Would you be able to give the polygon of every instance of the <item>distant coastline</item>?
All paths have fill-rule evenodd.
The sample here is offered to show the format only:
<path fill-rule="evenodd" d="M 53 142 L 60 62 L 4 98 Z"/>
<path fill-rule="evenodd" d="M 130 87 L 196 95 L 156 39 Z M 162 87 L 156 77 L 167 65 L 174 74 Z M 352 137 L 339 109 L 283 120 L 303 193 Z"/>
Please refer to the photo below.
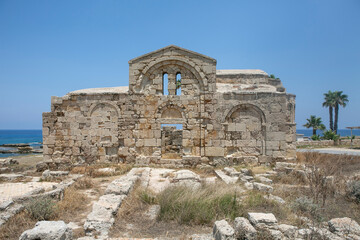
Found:
<path fill-rule="evenodd" d="M 41 143 L 42 143 L 42 130 L 40 129 L 36 129 L 32 130 L 0 130 L 0 145 L 7 144 L 24 144 L 35 145 Z M 312 134 L 312 129 L 298 129 L 296 130 L 297 134 L 304 134 L 304 136 L 311 136 Z M 350 136 L 352 132 L 348 129 L 340 129 L 339 128 L 338 133 L 342 137 Z M 360 130 L 353 130 L 353 135 L 360 136 Z M 322 131 L 318 130 L 317 133 L 322 136 Z"/>
<path fill-rule="evenodd" d="M 308 137 L 312 136 L 312 129 L 297 129 L 296 132 L 298 134 L 303 134 Z M 338 129 L 338 134 L 342 137 L 352 136 L 351 135 L 351 130 L 347 129 Z M 360 129 L 356 130 L 354 130 L 353 129 L 352 134 L 356 136 L 360 136 Z M 317 133 L 319 136 L 323 135 L 323 132 L 320 130 L 318 130 Z"/>

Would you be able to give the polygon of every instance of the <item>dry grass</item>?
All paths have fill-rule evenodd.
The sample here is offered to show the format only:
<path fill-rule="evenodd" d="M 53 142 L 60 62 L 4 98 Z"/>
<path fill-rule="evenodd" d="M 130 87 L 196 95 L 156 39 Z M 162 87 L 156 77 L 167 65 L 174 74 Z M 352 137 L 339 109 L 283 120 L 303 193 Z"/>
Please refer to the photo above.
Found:
<path fill-rule="evenodd" d="M 34 227 L 37 220 L 34 220 L 26 211 L 22 211 L 22 212 L 18 214 L 13 217 L 6 223 L 2 226 L 0 228 L 0 239 L 3 240 L 10 240 L 19 239 L 20 236 L 25 230 L 30 229 Z"/>
<path fill-rule="evenodd" d="M 307 180 L 306 177 L 296 172 L 291 172 L 287 174 L 278 174 L 270 178 L 275 182 L 273 183 L 282 184 L 299 185 L 303 185 L 307 184 Z"/>
<path fill-rule="evenodd" d="M 73 186 L 76 189 L 80 189 L 84 190 L 85 189 L 89 189 L 93 187 L 94 185 L 94 184 L 93 180 L 89 177 L 84 177 L 79 179 L 78 179 Z"/>
<path fill-rule="evenodd" d="M 85 194 L 81 193 L 74 187 L 70 187 L 65 190 L 64 197 L 61 201 L 57 202 L 52 201 L 52 204 L 46 204 L 48 201 L 48 199 L 35 199 L 33 204 L 40 203 L 32 208 L 27 207 L 25 210 L 14 216 L 6 223 L 0 228 L 0 239 L 19 239 L 21 233 L 25 231 L 34 227 L 36 222 L 43 219 L 45 216 L 46 220 L 62 220 L 67 223 L 71 221 L 80 221 L 82 218 L 81 214 L 90 209 L 88 205 L 89 201 Z M 74 232 L 74 237 L 80 237 L 84 235 L 83 231 Z M 31 201 L 28 205 L 32 205 Z M 44 216 L 44 210 L 46 214 Z M 46 212 L 44 209 L 46 207 Z"/>
<path fill-rule="evenodd" d="M 252 175 L 259 174 L 263 174 L 267 172 L 267 171 L 271 171 L 273 169 L 269 166 L 263 165 L 258 165 L 251 164 L 247 165 L 238 165 L 233 167 L 238 171 L 239 171 L 244 168 L 249 169 Z"/>
<path fill-rule="evenodd" d="M 291 210 L 288 206 L 280 204 L 278 202 L 271 200 L 265 198 L 263 193 L 261 193 L 256 191 L 252 191 L 248 193 L 248 194 L 242 201 L 243 207 L 246 213 L 243 217 L 247 217 L 247 213 L 250 212 L 256 212 L 273 213 L 279 221 L 284 222 L 293 222 L 293 221 L 295 217 Z"/>
<path fill-rule="evenodd" d="M 360 222 L 360 204 L 357 204 L 346 196 L 346 182 L 354 174 L 359 172 L 360 168 L 360 156 L 337 155 L 314 153 L 297 153 L 297 159 L 300 164 L 305 164 L 309 169 L 306 174 L 307 183 L 300 181 L 297 174 L 288 174 L 274 179 L 276 183 L 283 183 L 276 185 L 275 190 L 273 194 L 281 197 L 286 200 L 288 207 L 305 197 L 311 200 L 317 205 L 316 214 L 306 210 L 306 205 L 302 213 L 294 209 L 292 211 L 301 216 L 305 216 L 311 219 L 315 222 L 322 221 L 326 221 L 334 218 L 346 216 Z"/>
<path fill-rule="evenodd" d="M 64 194 L 64 198 L 56 204 L 55 209 L 56 207 L 56 219 L 65 221 L 66 222 L 74 221 L 79 220 L 79 215 L 89 208 L 88 204 L 90 201 L 86 195 L 82 193 L 81 193 L 74 187 L 70 187 L 65 190 Z"/>
<path fill-rule="evenodd" d="M 297 152 L 297 159 L 298 163 L 303 164 L 313 164 L 324 169 L 335 168 L 337 169 L 339 175 L 344 175 L 349 176 L 355 173 L 360 173 L 360 156 L 347 155 L 331 154 L 324 154 L 312 152 L 304 153 Z"/>
<path fill-rule="evenodd" d="M 96 164 L 88 166 L 82 166 L 74 167 L 71 171 L 71 173 L 76 174 L 83 174 L 90 177 L 96 178 L 101 177 L 105 177 L 121 175 L 126 173 L 131 170 L 133 166 L 128 164 L 127 164 L 100 163 L 102 164 Z M 112 172 L 106 172 L 100 171 L 98 170 L 102 168 L 112 168 L 116 171 Z"/>

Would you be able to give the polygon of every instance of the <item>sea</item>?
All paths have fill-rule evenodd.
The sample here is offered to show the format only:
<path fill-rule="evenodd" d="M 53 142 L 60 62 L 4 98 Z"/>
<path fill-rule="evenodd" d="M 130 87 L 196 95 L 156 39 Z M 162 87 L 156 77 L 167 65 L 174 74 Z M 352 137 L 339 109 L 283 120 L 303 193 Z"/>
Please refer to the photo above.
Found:
<path fill-rule="evenodd" d="M 37 148 L 41 146 L 42 142 L 42 130 L 0 130 L 0 145 L 5 144 L 24 143 L 30 144 L 31 147 Z M 308 137 L 312 136 L 312 129 L 297 129 L 297 133 L 300 134 L 304 134 L 304 136 L 308 136 Z M 339 129 L 338 134 L 343 137 L 350 136 L 352 132 L 348 129 Z M 11 153 L 13 154 L 0 154 L 0 157 L 9 157 L 18 155 L 20 154 L 15 154 Z M 353 130 L 353 135 L 360 136 L 360 129 L 356 129 L 358 130 Z M 322 131 L 318 130 L 316 134 L 322 135 Z M 4 149 L 1 146 L 0 147 L 0 149 Z"/>
<path fill-rule="evenodd" d="M 3 149 L 10 149 L 1 147 L 1 145 L 6 144 L 24 143 L 28 144 L 35 149 L 40 147 L 42 144 L 42 130 L 0 130 L 0 150 Z M 21 154 L 11 153 L 8 153 L 4 154 L 0 154 L 0 158 L 4 158 L 14 156 L 20 155 Z"/>

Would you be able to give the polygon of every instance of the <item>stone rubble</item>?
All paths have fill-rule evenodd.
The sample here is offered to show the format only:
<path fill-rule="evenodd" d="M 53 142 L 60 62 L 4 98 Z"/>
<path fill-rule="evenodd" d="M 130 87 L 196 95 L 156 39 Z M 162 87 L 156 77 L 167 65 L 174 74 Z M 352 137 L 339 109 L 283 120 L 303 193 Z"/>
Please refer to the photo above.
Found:
<path fill-rule="evenodd" d="M 230 226 L 226 220 L 219 220 L 221 221 L 217 221 L 214 223 L 213 232 L 213 236 L 215 239 L 216 240 L 235 240 L 234 236 L 235 232 L 233 228 Z"/>
<path fill-rule="evenodd" d="M 279 224 L 275 216 L 270 213 L 248 213 L 248 219 L 241 217 L 234 218 L 234 229 L 226 220 L 216 221 L 214 225 L 213 237 L 216 239 L 242 239 L 255 240 L 259 231 L 264 231 L 272 237 L 271 239 L 284 240 L 307 240 L 316 235 L 321 239 L 328 240 L 355 239 L 360 239 L 360 228 L 357 222 L 349 218 L 338 218 L 332 219 L 328 222 L 329 226 L 320 228 L 312 227 L 299 229 L 295 226 L 284 224 Z"/>
<path fill-rule="evenodd" d="M 240 177 L 235 176 L 237 177 L 232 177 L 227 175 L 221 170 L 215 170 L 216 175 L 223 181 L 227 184 L 233 184 L 237 182 L 239 178 Z"/>
<path fill-rule="evenodd" d="M 19 163 L 16 159 L 10 158 L 6 158 L 4 159 L 0 159 L 0 166 L 7 166 L 14 165 L 18 165 Z"/>
<path fill-rule="evenodd" d="M 0 198 L 0 215 L 0 226 L 6 223 L 10 218 L 24 209 L 24 205 L 30 200 L 42 197 L 49 197 L 60 200 L 62 200 L 65 189 L 73 184 L 77 178 L 81 177 L 83 175 L 71 175 L 71 178 L 63 181 L 59 183 L 43 182 L 39 183 L 32 182 L 24 183 L 10 183 L 18 190 L 22 187 L 29 185 L 28 187 L 23 190 L 27 190 L 20 195 L 12 195 L 11 198 L 4 201 L 4 199 Z M 50 186 L 53 190 L 48 190 Z"/>
<path fill-rule="evenodd" d="M 42 174 L 42 179 L 48 179 L 60 177 L 66 176 L 70 173 L 67 171 L 55 171 L 45 170 Z"/>
<path fill-rule="evenodd" d="M 260 224 L 273 225 L 277 224 L 277 220 L 273 214 L 271 213 L 255 213 L 251 212 L 247 214 L 249 215 L 248 216 L 249 220 L 252 224 L 256 226 L 256 225 Z"/>
<path fill-rule="evenodd" d="M 23 178 L 24 176 L 23 174 L 11 173 L 2 173 L 4 174 L 0 174 L 0 179 L 3 179 L 5 181 L 11 181 L 16 180 L 20 178 Z"/>
<path fill-rule="evenodd" d="M 261 192 L 269 193 L 273 192 L 273 187 L 265 184 L 255 182 L 251 183 L 253 184 L 253 189 L 257 190 Z"/>
<path fill-rule="evenodd" d="M 257 231 L 256 230 L 251 224 L 248 219 L 241 217 L 236 217 L 234 221 L 234 225 L 235 233 L 238 238 L 245 238 L 249 240 L 256 240 L 257 235 Z"/>
<path fill-rule="evenodd" d="M 41 221 L 37 222 L 34 228 L 26 231 L 22 233 L 19 239 L 20 240 L 71 240 L 73 239 L 72 235 L 72 231 L 70 227 L 69 227 L 62 221 Z"/>
<path fill-rule="evenodd" d="M 133 168 L 130 172 L 120 178 L 115 180 L 109 184 L 106 190 L 104 195 L 100 197 L 98 201 L 93 204 L 92 212 L 88 215 L 86 220 L 84 224 L 84 228 L 86 235 L 90 236 L 96 236 L 102 239 L 107 239 L 109 231 L 113 224 L 115 220 L 115 216 L 117 212 L 120 207 L 122 202 L 134 187 L 135 183 L 141 176 L 141 171 L 144 169 L 139 169 Z"/>

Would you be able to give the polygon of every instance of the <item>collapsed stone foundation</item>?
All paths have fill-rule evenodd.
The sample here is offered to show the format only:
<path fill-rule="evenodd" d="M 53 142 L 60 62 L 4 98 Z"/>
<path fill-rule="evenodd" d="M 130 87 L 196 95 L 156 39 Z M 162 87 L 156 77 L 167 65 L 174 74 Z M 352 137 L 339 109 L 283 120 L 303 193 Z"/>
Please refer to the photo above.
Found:
<path fill-rule="evenodd" d="M 266 162 L 274 160 L 291 160 L 296 157 L 295 96 L 286 92 L 279 79 L 270 78 L 267 73 L 260 70 L 216 70 L 216 60 L 212 58 L 172 45 L 128 61 L 129 63 L 129 87 L 122 87 L 87 89 L 71 92 L 62 97 L 51 97 L 51 112 L 43 113 L 43 139 L 44 161 L 66 164 L 101 162 L 123 162 L 144 165 L 154 164 L 168 166 L 184 166 L 234 164 L 246 161 L 257 162 Z"/>

